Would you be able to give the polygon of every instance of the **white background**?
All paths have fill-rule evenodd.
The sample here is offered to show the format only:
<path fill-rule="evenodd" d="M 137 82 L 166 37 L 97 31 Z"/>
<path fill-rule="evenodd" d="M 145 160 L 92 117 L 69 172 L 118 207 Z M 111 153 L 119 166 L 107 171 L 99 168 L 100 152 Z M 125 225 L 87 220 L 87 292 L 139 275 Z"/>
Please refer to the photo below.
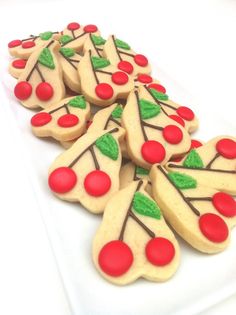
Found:
<path fill-rule="evenodd" d="M 51 28 L 50 23 L 57 20 L 58 30 L 71 21 L 77 21 L 83 23 L 93 23 L 98 25 L 102 22 L 106 27 L 106 36 L 111 28 L 113 33 L 120 34 L 121 24 L 123 32 L 122 39 L 132 43 L 132 37 L 140 36 L 138 50 L 148 56 L 192 95 L 201 106 L 201 130 L 207 130 L 208 135 L 213 136 L 217 135 L 217 130 L 212 128 L 214 117 L 214 108 L 222 108 L 222 117 L 218 120 L 219 126 L 223 121 L 224 125 L 223 133 L 227 134 L 228 129 L 233 130 L 236 136 L 236 126 L 235 122 L 236 108 L 235 78 L 236 74 L 236 46 L 235 41 L 236 19 L 236 2 L 232 0 L 210 1 L 186 1 L 182 0 L 174 1 L 147 1 L 97 1 L 78 1 L 74 4 L 69 6 L 70 1 L 55 1 L 55 10 L 47 10 L 47 1 L 27 1 L 0 0 L 0 10 L 1 14 L 0 25 L 2 33 L 9 33 L 9 40 Z M 0 314 L 5 315 L 23 314 L 28 315 L 65 315 L 70 314 L 70 310 L 53 255 L 47 239 L 46 229 L 43 224 L 38 211 L 32 205 L 33 190 L 17 162 L 17 156 L 21 150 L 16 138 L 12 137 L 10 130 L 12 125 L 1 116 L 0 121 L 1 146 L 0 163 Z M 236 295 L 222 304 L 202 313 L 209 315 L 216 314 L 235 315 L 236 303 Z M 57 19 L 57 11 L 61 9 L 65 10 L 65 20 Z M 37 15 L 37 6 L 44 6 L 45 11 L 44 16 Z M 204 108 L 212 107 L 212 116 L 204 116 Z M 41 29 L 34 29 L 35 20 L 41 20 L 42 25 Z M 92 14 L 89 21 L 83 19 L 84 11 L 88 17 L 88 11 Z M 24 8 L 21 3 L 29 2 L 29 10 Z M 1 51 L 6 50 L 6 46 L 1 46 Z M 17 171 L 18 177 L 14 177 Z"/>

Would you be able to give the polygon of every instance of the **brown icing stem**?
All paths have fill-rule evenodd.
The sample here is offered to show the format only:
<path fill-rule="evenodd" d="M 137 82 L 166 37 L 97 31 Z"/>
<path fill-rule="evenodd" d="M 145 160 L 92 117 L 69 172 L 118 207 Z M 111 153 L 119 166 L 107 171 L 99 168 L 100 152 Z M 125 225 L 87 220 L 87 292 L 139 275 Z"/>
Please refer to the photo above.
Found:
<path fill-rule="evenodd" d="M 141 116 L 141 113 L 139 103 L 139 96 L 137 91 L 134 91 L 136 98 L 137 105 L 138 109 L 139 118 L 140 122 L 140 126 L 142 131 L 143 137 L 145 142 L 148 141 L 148 138 L 146 133 L 145 130 Z"/>
<path fill-rule="evenodd" d="M 92 39 L 92 36 L 90 32 L 89 34 L 90 40 L 96 52 L 99 57 L 103 57 L 102 56 L 99 51 L 99 50 L 94 43 Z"/>
<path fill-rule="evenodd" d="M 211 167 L 215 160 L 219 157 L 220 157 L 220 154 L 217 152 L 215 155 L 209 162 L 205 167 L 207 169 L 211 169 Z"/>
<path fill-rule="evenodd" d="M 143 125 L 147 127 L 161 131 L 165 128 L 159 126 L 150 124 L 144 121 L 142 121 Z"/>
<path fill-rule="evenodd" d="M 85 32 L 72 39 L 66 43 L 61 45 L 62 47 L 65 46 L 70 43 L 85 35 L 86 34 L 88 33 Z"/>
<path fill-rule="evenodd" d="M 181 165 L 173 164 L 175 163 L 171 163 L 167 165 L 169 166 L 167 167 L 174 168 L 184 169 L 188 170 L 201 171 L 218 172 L 223 173 L 236 174 L 236 170 L 230 170 L 214 169 L 198 168 L 189 167 L 185 167 Z"/>
<path fill-rule="evenodd" d="M 73 63 L 71 59 L 65 56 L 59 51 L 59 52 L 64 59 L 76 70 L 77 70 L 77 67 L 73 64 L 74 60 L 73 59 Z M 79 62 L 78 60 L 77 62 Z"/>
<path fill-rule="evenodd" d="M 90 64 L 91 62 L 92 72 L 93 72 L 96 83 L 97 84 L 99 84 L 99 79 L 98 78 L 95 70 L 91 59 L 92 54 L 91 50 L 89 50 Z"/>
<path fill-rule="evenodd" d="M 67 113 L 67 114 L 71 114 L 70 113 L 69 109 L 67 105 L 69 104 L 67 103 L 68 104 L 64 104 L 59 107 L 54 109 L 47 113 L 52 114 L 53 114 L 53 113 L 58 111 L 59 110 L 63 108 L 65 108 L 65 109 Z"/>
<path fill-rule="evenodd" d="M 212 198 L 210 197 L 186 197 L 187 200 L 192 202 L 195 201 L 212 201 Z"/>
<path fill-rule="evenodd" d="M 112 37 L 113 44 L 116 51 L 118 57 L 120 61 L 122 61 L 122 57 L 121 57 L 119 52 L 115 43 L 115 39 L 113 34 L 111 37 Z"/>

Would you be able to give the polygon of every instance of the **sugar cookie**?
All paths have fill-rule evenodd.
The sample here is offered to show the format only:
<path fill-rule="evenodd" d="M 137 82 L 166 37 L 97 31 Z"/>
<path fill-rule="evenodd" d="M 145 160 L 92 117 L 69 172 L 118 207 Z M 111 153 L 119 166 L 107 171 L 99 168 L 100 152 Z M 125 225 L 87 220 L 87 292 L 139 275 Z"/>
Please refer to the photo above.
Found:
<path fill-rule="evenodd" d="M 91 50 L 92 55 L 98 57 L 103 57 L 103 51 L 104 45 L 106 41 L 103 37 L 95 35 L 90 33 L 84 44 L 83 48 L 83 52 L 84 54 L 89 51 Z"/>

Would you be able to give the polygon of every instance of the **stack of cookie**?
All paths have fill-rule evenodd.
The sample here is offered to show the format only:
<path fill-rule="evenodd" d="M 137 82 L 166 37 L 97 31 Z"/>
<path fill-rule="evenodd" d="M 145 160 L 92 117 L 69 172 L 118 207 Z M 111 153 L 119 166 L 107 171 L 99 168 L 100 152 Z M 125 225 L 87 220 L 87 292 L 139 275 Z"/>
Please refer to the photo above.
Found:
<path fill-rule="evenodd" d="M 105 40 L 95 25 L 82 26 L 73 21 L 61 32 L 46 32 L 21 40 L 14 40 L 9 43 L 9 53 L 16 58 L 9 64 L 9 71 L 18 81 L 14 90 L 15 96 L 24 107 L 42 109 L 31 118 L 32 132 L 39 137 L 52 137 L 61 143 L 67 150 L 54 160 L 50 168 L 48 183 L 51 190 L 57 197 L 67 201 L 80 203 L 89 211 L 96 214 L 104 213 L 101 226 L 95 236 L 93 246 L 93 258 L 95 266 L 106 279 L 116 284 L 125 285 L 141 277 L 154 281 L 166 281 L 177 271 L 180 259 L 180 249 L 172 229 L 197 250 L 207 253 L 216 253 L 225 249 L 230 241 L 230 229 L 236 224 L 236 202 L 232 196 L 236 194 L 236 138 L 229 136 L 219 136 L 204 144 L 189 135 L 198 128 L 198 119 L 190 108 L 180 105 L 169 99 L 165 89 L 159 81 L 150 77 L 151 67 L 147 58 L 143 54 L 138 54 L 125 42 L 112 35 Z"/>

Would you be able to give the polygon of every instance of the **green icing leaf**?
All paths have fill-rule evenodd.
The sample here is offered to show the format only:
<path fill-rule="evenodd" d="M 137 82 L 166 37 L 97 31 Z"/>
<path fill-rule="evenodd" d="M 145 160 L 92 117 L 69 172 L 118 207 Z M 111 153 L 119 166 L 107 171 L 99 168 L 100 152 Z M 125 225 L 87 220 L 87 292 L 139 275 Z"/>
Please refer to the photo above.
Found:
<path fill-rule="evenodd" d="M 151 102 L 144 99 L 140 99 L 139 102 L 140 109 L 141 113 L 141 118 L 144 119 L 148 119 L 157 116 L 160 112 L 160 106 L 156 104 Z"/>
<path fill-rule="evenodd" d="M 77 96 L 72 99 L 68 102 L 68 105 L 74 107 L 84 109 L 86 108 L 86 102 L 84 98 L 84 96 L 80 95 L 81 96 Z"/>
<path fill-rule="evenodd" d="M 188 175 L 182 173 L 176 172 L 172 172 L 168 174 L 169 179 L 170 179 L 177 188 L 181 189 L 185 189 L 196 188 L 197 186 L 197 181 L 192 177 Z"/>
<path fill-rule="evenodd" d="M 121 118 L 123 111 L 123 107 L 121 105 L 117 105 L 115 109 L 113 110 L 111 115 L 112 115 L 113 118 Z"/>
<path fill-rule="evenodd" d="M 49 31 L 48 32 L 44 32 L 39 34 L 40 39 L 43 40 L 48 40 L 52 37 L 53 33 Z"/>
<path fill-rule="evenodd" d="M 185 159 L 183 164 L 185 167 L 198 168 L 203 168 L 204 165 L 202 160 L 200 156 L 195 149 L 192 149 L 189 153 Z"/>
<path fill-rule="evenodd" d="M 136 192 L 134 196 L 133 203 L 133 207 L 136 212 L 142 215 L 148 216 L 156 219 L 160 219 L 161 217 L 161 213 L 160 209 L 154 201 L 147 197 L 143 194 L 139 192 Z"/>
<path fill-rule="evenodd" d="M 95 143 L 96 147 L 101 151 L 101 153 L 107 156 L 113 160 L 117 160 L 118 159 L 119 151 L 118 145 L 116 140 L 114 138 L 110 133 L 107 133 L 97 139 Z"/>
<path fill-rule="evenodd" d="M 150 90 L 152 94 L 154 97 L 155 98 L 158 100 L 162 100 L 164 101 L 168 100 L 168 95 L 163 93 L 159 92 L 152 88 L 150 88 Z"/>
<path fill-rule="evenodd" d="M 122 49 L 129 50 L 130 50 L 131 47 L 125 42 L 119 39 L 115 39 L 115 43 L 117 47 Z"/>
<path fill-rule="evenodd" d="M 136 174 L 139 175 L 148 175 L 149 174 L 149 170 L 143 168 L 138 166 L 136 166 Z"/>
<path fill-rule="evenodd" d="M 109 65 L 110 65 L 110 63 L 107 59 L 93 56 L 92 55 L 91 59 L 93 66 L 95 70 L 101 68 L 103 68 Z"/>
<path fill-rule="evenodd" d="M 64 56 L 68 58 L 72 57 L 73 55 L 74 57 L 75 51 L 73 48 L 60 48 L 60 50 L 59 50 L 63 55 Z"/>
<path fill-rule="evenodd" d="M 94 44 L 94 45 L 98 46 L 103 45 L 106 43 L 106 40 L 100 36 L 92 35 L 91 36 L 92 40 Z"/>
<path fill-rule="evenodd" d="M 53 59 L 53 57 L 50 50 L 48 49 L 50 48 L 43 48 L 43 49 L 40 54 L 38 58 L 38 62 L 43 65 L 51 69 L 55 69 L 55 65 Z"/>
<path fill-rule="evenodd" d="M 71 41 L 72 40 L 74 39 L 70 36 L 68 35 L 62 35 L 59 40 L 61 44 L 65 44 Z"/>

